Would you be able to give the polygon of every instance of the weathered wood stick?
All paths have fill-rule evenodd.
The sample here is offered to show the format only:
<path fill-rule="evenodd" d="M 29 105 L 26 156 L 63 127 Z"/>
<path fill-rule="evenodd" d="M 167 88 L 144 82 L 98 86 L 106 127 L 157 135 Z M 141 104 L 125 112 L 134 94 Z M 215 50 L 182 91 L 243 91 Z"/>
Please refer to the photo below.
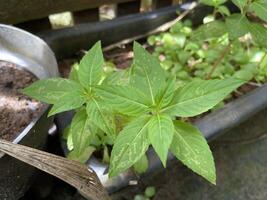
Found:
<path fill-rule="evenodd" d="M 110 200 L 106 190 L 102 185 L 96 174 L 93 170 L 82 164 L 78 162 L 69 160 L 65 158 L 58 156 L 42 151 L 21 145 L 5 141 L 0 139 L 0 151 L 1 151 L 17 159 L 35 167 L 56 177 L 68 183 L 79 190 L 83 196 L 89 199 L 96 200 Z"/>

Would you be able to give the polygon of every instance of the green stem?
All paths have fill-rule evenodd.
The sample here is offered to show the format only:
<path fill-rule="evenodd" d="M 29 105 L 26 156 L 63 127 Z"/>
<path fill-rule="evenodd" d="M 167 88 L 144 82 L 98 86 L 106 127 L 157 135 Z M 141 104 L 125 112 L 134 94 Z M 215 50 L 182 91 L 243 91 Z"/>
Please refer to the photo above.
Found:
<path fill-rule="evenodd" d="M 220 56 L 214 63 L 212 66 L 212 67 L 206 78 L 206 79 L 210 79 L 213 73 L 217 67 L 222 61 L 226 55 L 230 50 L 231 48 L 231 44 L 229 41 L 229 43 L 226 47 L 222 52 Z"/>
<path fill-rule="evenodd" d="M 257 68 L 260 68 L 261 65 L 267 56 L 267 52 L 266 51 L 263 57 L 262 57 L 258 64 Z"/>

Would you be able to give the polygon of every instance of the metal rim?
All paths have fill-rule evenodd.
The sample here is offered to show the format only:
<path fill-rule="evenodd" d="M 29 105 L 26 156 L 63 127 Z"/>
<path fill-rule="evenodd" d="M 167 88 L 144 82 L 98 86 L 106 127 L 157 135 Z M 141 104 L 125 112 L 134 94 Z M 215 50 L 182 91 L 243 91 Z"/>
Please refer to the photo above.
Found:
<path fill-rule="evenodd" d="M 59 75 L 58 74 L 58 68 L 57 64 L 56 59 L 53 52 L 44 40 L 26 31 L 20 29 L 13 26 L 2 24 L 0 24 L 0 32 L 2 28 L 4 31 L 8 30 L 12 31 L 15 33 L 17 33 L 23 37 L 25 36 L 32 39 L 35 43 L 40 44 L 39 46 L 43 47 L 42 51 L 43 50 L 49 58 L 51 63 L 54 65 L 49 67 L 55 68 L 53 72 L 48 72 L 48 77 L 55 76 Z M 13 143 L 18 143 L 22 141 L 23 139 L 27 134 L 34 126 L 40 118 L 47 110 L 49 106 L 47 105 L 46 105 L 43 111 L 44 112 L 41 112 L 39 116 L 33 120 L 24 128 L 22 132 L 21 131 L 13 141 Z M 16 59 L 12 60 L 13 59 L 1 59 L 1 60 L 13 63 L 23 68 L 27 68 L 24 64 L 24 66 L 17 62 Z M 0 51 L 2 50 L 6 50 L 6 48 L 4 45 L 0 46 Z M 35 76 L 36 76 L 40 79 L 43 78 L 36 75 L 38 74 L 36 74 L 30 70 Z M 42 67 L 45 72 L 46 68 L 39 63 L 41 67 Z M 0 159 L 2 156 L 4 155 L 0 155 Z M 35 59 L 33 58 L 28 58 L 31 59 Z M 0 38 L 1 40 L 1 36 L 0 34 Z M 9 51 L 12 53 L 10 50 Z"/>

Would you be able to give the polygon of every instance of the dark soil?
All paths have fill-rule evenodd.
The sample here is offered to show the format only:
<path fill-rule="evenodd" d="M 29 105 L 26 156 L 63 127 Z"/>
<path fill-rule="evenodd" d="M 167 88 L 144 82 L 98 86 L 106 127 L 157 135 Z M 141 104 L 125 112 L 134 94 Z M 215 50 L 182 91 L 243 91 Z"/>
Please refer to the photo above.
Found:
<path fill-rule="evenodd" d="M 0 138 L 11 141 L 15 139 L 18 134 L 35 118 L 37 118 L 44 108 L 44 104 L 27 97 L 18 91 L 28 86 L 32 83 L 38 79 L 31 73 L 25 70 L 18 67 L 14 64 L 3 61 L 0 61 Z"/>

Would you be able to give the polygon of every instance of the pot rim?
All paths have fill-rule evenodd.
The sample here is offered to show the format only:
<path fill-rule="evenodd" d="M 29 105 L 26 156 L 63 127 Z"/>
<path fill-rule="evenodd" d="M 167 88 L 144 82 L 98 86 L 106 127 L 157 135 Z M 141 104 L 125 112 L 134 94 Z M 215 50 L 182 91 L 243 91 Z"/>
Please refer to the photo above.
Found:
<path fill-rule="evenodd" d="M 56 76 L 58 76 L 58 68 L 57 64 L 56 59 L 53 52 L 44 40 L 26 31 L 10 25 L 0 24 L 0 44 L 2 40 L 5 45 L 1 45 L 0 50 L 5 54 L 1 57 L 0 55 L 0 60 L 13 63 L 24 69 L 28 70 L 40 79 Z M 16 137 L 12 142 L 15 143 L 20 143 L 27 134 L 34 126 L 40 118 L 47 110 L 49 107 L 49 105 L 45 104 L 44 110 L 23 129 Z M 6 31 L 11 32 L 16 36 L 15 41 L 8 46 L 10 42 L 5 40 L 4 33 Z M 30 48 L 32 45 L 36 45 L 37 49 L 38 47 L 43 54 L 42 56 L 38 55 L 38 49 L 36 55 L 33 51 L 28 54 L 24 52 L 28 49 L 28 44 Z M 25 38 L 29 40 L 24 42 L 22 47 L 20 52 L 20 44 L 16 43 L 16 39 L 25 39 Z M 38 66 L 37 65 L 41 68 L 42 71 L 47 72 L 43 75 L 38 74 L 34 72 L 40 69 L 32 70 Z M 20 59 L 15 56 L 21 56 L 21 58 L 26 58 L 25 62 L 21 59 Z M 49 64 L 49 68 L 45 66 L 45 64 Z M 0 154 L 0 159 L 1 157 L 5 154 Z M 49 62 L 46 62 L 46 59 L 49 59 Z M 26 56 L 31 55 L 31 58 Z"/>

